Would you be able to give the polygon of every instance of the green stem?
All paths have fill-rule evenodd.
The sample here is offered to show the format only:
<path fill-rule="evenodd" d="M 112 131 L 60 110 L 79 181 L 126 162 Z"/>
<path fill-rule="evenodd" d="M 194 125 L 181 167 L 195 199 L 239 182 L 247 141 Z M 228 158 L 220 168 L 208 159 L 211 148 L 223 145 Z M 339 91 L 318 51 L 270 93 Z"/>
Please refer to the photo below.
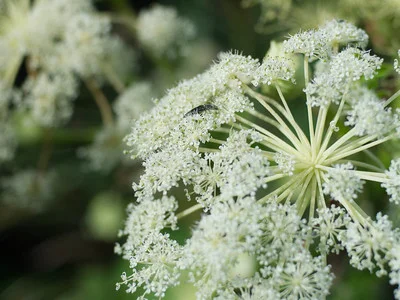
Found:
<path fill-rule="evenodd" d="M 314 132 L 314 125 L 312 112 L 312 108 L 310 103 L 308 94 L 306 94 L 307 113 L 308 117 L 309 132 L 310 136 L 311 149 L 315 148 L 314 147 L 314 137 L 315 139 Z M 305 86 L 306 88 L 309 82 L 309 68 L 308 57 L 304 55 L 304 76 Z M 311 158 L 314 159 L 314 157 Z"/>
<path fill-rule="evenodd" d="M 308 175 L 310 171 L 309 170 L 305 170 L 301 172 L 292 176 L 291 175 L 291 179 L 280 187 L 258 200 L 260 203 L 264 203 L 269 199 L 275 196 L 276 196 L 282 192 L 286 192 L 287 195 L 288 191 L 290 192 L 290 187 L 294 184 L 298 185 L 301 184 L 302 180 L 306 176 Z"/>
<path fill-rule="evenodd" d="M 310 169 L 310 173 L 307 176 L 302 185 L 302 189 L 298 196 L 296 197 L 298 198 L 297 205 L 298 212 L 300 216 L 303 216 L 304 212 L 306 208 L 309 203 L 307 196 L 305 195 L 307 191 L 308 185 L 309 187 L 310 182 L 313 178 L 313 174 Z"/>
<path fill-rule="evenodd" d="M 96 81 L 93 79 L 86 79 L 84 81 L 88 89 L 92 94 L 95 101 L 100 111 L 102 119 L 104 125 L 112 125 L 113 123 L 113 115 L 112 110 L 107 98 L 106 97 L 102 91 L 98 86 Z"/>
<path fill-rule="evenodd" d="M 391 139 L 392 137 L 393 136 L 388 136 L 384 138 L 378 140 L 354 149 L 352 146 L 353 149 L 348 151 L 343 151 L 339 152 L 336 156 L 331 157 L 331 158 L 326 160 L 325 163 L 326 164 L 328 165 L 336 161 L 345 157 L 350 156 L 354 154 L 370 148 L 385 142 Z"/>
<path fill-rule="evenodd" d="M 321 175 L 319 170 L 316 170 L 316 174 L 317 184 L 319 192 L 320 197 L 319 198 L 320 200 L 318 204 L 318 208 L 322 209 L 326 208 L 325 198 L 324 195 L 322 188 L 322 184 Z"/>
<path fill-rule="evenodd" d="M 123 93 L 125 89 L 125 85 L 113 68 L 107 63 L 108 64 L 103 64 L 102 68 L 109 82 L 118 93 L 121 94 Z"/>
<path fill-rule="evenodd" d="M 332 122 L 331 122 L 326 135 L 324 139 L 324 141 L 320 149 L 317 159 L 318 160 L 325 151 L 329 143 L 331 137 L 333 133 L 337 123 L 340 117 L 346 101 L 344 96 L 347 92 L 347 89 L 346 91 L 343 95 L 338 109 L 334 118 Z"/>
<path fill-rule="evenodd" d="M 400 94 L 400 90 L 399 90 L 394 94 L 384 103 L 384 107 L 388 106 L 391 102 L 395 100 Z"/>
<path fill-rule="evenodd" d="M 179 219 L 183 218 L 200 209 L 203 207 L 201 204 L 197 204 L 181 212 L 176 215 L 177 219 Z"/>
<path fill-rule="evenodd" d="M 379 168 L 371 164 L 359 161 L 353 160 L 340 160 L 336 162 L 339 164 L 343 164 L 349 162 L 353 164 L 355 166 L 364 168 L 372 170 L 380 173 L 384 172 L 384 169 Z"/>
<path fill-rule="evenodd" d="M 266 146 L 274 150 L 286 152 L 294 155 L 300 159 L 301 160 L 302 159 L 299 152 L 297 151 L 284 141 L 270 132 L 260 126 L 257 125 L 246 119 L 236 115 L 236 119 L 240 122 L 250 127 L 251 128 L 255 129 L 264 136 L 265 141 L 268 143 Z M 235 128 L 239 124 L 234 124 Z"/>
<path fill-rule="evenodd" d="M 283 134 L 289 138 L 295 147 L 299 151 L 304 148 L 299 139 L 295 136 L 291 130 L 283 120 L 266 101 L 265 101 L 263 96 L 246 86 L 242 87 L 246 93 L 251 96 L 255 99 L 274 117 L 282 127 L 278 127 L 277 129 L 281 131 Z"/>
<path fill-rule="evenodd" d="M 299 138 L 302 140 L 303 144 L 308 145 L 309 145 L 309 142 L 303 131 L 301 129 L 295 120 L 292 113 L 282 92 L 278 84 L 276 84 L 276 88 L 278 92 L 280 98 L 283 104 L 287 114 L 286 116 L 288 120 L 295 130 Z"/>

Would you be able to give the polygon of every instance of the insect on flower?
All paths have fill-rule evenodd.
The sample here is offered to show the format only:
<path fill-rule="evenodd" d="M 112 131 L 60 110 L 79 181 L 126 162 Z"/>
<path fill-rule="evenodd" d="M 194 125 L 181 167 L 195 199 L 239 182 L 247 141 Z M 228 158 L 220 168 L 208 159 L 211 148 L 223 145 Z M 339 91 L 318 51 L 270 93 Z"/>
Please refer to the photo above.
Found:
<path fill-rule="evenodd" d="M 186 117 L 200 114 L 206 111 L 211 110 L 218 110 L 218 107 L 212 104 L 203 104 L 205 105 L 201 105 L 194 108 L 185 114 L 184 117 Z"/>

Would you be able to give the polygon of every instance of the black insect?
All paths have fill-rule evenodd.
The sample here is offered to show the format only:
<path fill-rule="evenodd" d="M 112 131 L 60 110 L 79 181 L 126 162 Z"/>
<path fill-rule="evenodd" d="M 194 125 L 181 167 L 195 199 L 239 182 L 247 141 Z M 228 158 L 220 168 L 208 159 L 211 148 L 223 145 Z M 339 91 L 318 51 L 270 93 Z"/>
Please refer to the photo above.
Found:
<path fill-rule="evenodd" d="M 206 111 L 211 110 L 218 110 L 218 107 L 212 104 L 203 104 L 205 105 L 201 105 L 194 108 L 185 114 L 184 117 L 186 117 L 200 114 Z"/>

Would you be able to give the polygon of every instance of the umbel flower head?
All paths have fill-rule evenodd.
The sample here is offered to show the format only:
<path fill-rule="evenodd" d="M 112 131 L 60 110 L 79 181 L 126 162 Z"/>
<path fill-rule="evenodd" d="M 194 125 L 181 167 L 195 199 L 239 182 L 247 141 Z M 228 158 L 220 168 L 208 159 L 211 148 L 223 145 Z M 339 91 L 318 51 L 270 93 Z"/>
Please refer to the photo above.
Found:
<path fill-rule="evenodd" d="M 78 95 L 79 81 L 95 80 L 101 82 L 107 81 L 116 86 L 114 73 L 122 75 L 124 81 L 128 74 L 127 67 L 133 59 L 133 54 L 127 46 L 116 36 L 111 33 L 111 21 L 108 17 L 97 15 L 91 0 L 42 0 L 38 1 L 22 0 L 1 0 L 0 5 L 0 85 L 9 88 L 13 86 L 19 70 L 25 60 L 27 79 L 22 86 L 23 96 L 18 104 L 18 109 L 29 111 L 35 122 L 44 127 L 54 127 L 62 125 L 69 120 L 73 112 L 73 102 Z M 121 59 L 125 64 L 118 63 Z"/>
<path fill-rule="evenodd" d="M 306 129 L 299 124 L 281 88 L 282 80 L 294 85 L 294 65 L 285 55 L 266 58 L 262 61 L 236 53 L 221 53 L 218 61 L 205 72 L 190 80 L 183 81 L 159 100 L 151 111 L 141 116 L 126 139 L 134 157 L 143 158 L 144 172 L 139 182 L 133 184 L 138 204 L 129 206 L 129 216 L 121 235 L 128 236 L 124 245 L 117 245 L 117 252 L 130 262 L 131 274 L 124 274 L 118 286 L 126 284 L 130 293 L 142 288 L 141 300 L 151 293 L 162 298 L 168 288 L 180 284 L 179 271 L 186 270 L 194 286 L 198 287 L 197 299 L 262 299 L 268 295 L 270 299 L 322 299 L 328 294 L 333 277 L 326 259 L 328 254 L 346 250 L 354 267 L 375 272 L 378 276 L 389 274 L 391 284 L 398 285 L 400 269 L 398 252 L 400 236 L 386 216 L 378 214 L 375 221 L 360 207 L 359 196 L 365 186 L 373 182 L 380 183 L 394 204 L 400 202 L 400 171 L 398 159 L 394 159 L 388 171 L 369 149 L 393 139 L 398 139 L 400 132 L 399 112 L 388 107 L 400 92 L 383 102 L 363 83 L 374 77 L 383 60 L 360 47 L 367 45 L 368 37 L 365 32 L 346 22 L 333 20 L 317 30 L 304 31 L 284 42 L 285 51 L 303 56 L 304 62 L 304 104 L 304 112 L 308 123 Z M 179 220 L 199 209 L 205 212 L 194 226 L 192 235 L 182 244 L 178 244 L 164 229 L 179 230 Z M 178 187 L 183 187 L 192 206 L 182 211 L 172 193 Z M 258 91 L 258 85 L 270 85 L 276 89 L 277 100 Z M 254 265 L 249 272 L 237 272 L 236 268 L 245 258 Z M 332 199 L 336 200 L 337 206 L 328 205 Z"/>

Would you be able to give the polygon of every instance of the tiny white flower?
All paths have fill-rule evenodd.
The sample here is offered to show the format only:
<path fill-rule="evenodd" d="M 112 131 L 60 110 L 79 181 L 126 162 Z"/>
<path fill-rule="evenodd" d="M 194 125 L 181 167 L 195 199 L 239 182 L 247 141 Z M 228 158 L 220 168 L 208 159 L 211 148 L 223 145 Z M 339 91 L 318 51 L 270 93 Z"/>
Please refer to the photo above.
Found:
<path fill-rule="evenodd" d="M 363 226 L 360 224 L 351 222 L 349 225 L 343 242 L 350 257 L 350 263 L 355 267 L 361 270 L 367 269 L 371 272 L 375 270 L 378 277 L 387 274 L 385 266 L 391 258 L 388 255 L 393 246 L 393 234 L 391 222 L 388 220 L 387 216 L 378 213 L 374 222 Z"/>
<path fill-rule="evenodd" d="M 284 57 L 271 57 L 267 56 L 259 67 L 256 72 L 257 72 L 253 81 L 251 82 L 256 86 L 260 83 L 270 85 L 274 83 L 278 80 L 290 81 L 294 82 L 294 76 L 295 70 L 294 65 L 295 63 L 289 59 Z"/>
<path fill-rule="evenodd" d="M 289 53 L 300 53 L 312 59 L 318 58 L 322 58 L 326 57 L 329 51 L 326 34 L 325 32 L 316 30 L 310 30 L 295 34 L 295 35 L 290 37 L 290 39 L 286 40 L 283 45 L 285 51 Z"/>
<path fill-rule="evenodd" d="M 54 171 L 41 172 L 37 170 L 29 169 L 15 173 L 11 176 L 2 179 L 1 186 L 3 189 L 2 198 L 4 203 L 21 208 L 39 212 L 44 210 L 51 201 L 55 195 L 56 189 L 55 187 L 57 178 Z"/>
<path fill-rule="evenodd" d="M 357 197 L 357 193 L 361 191 L 364 183 L 352 170 L 354 169 L 353 165 L 349 161 L 349 163 L 338 165 L 336 165 L 332 168 L 328 170 L 325 181 L 323 185 L 323 190 L 325 194 L 329 194 L 332 198 L 338 201 L 354 201 Z"/>
<path fill-rule="evenodd" d="M 394 68 L 396 72 L 400 74 L 400 67 L 398 59 L 395 59 L 394 62 Z M 398 56 L 400 56 L 400 50 L 398 50 Z"/>
<path fill-rule="evenodd" d="M 31 112 L 34 120 L 43 126 L 52 127 L 63 124 L 71 117 L 73 110 L 72 103 L 75 99 L 77 95 L 77 83 L 74 77 L 73 77 L 68 74 L 56 74 L 51 76 L 45 73 L 42 73 L 36 78 L 29 79 L 25 82 L 24 89 L 28 94 L 22 105 L 27 106 Z"/>
<path fill-rule="evenodd" d="M 187 49 L 187 43 L 192 40 L 196 32 L 193 24 L 188 20 L 179 16 L 177 12 L 174 8 L 159 5 L 155 5 L 149 9 L 141 11 L 138 16 L 136 26 L 138 38 L 145 48 L 147 48 L 154 56 L 159 57 L 165 56 L 171 59 L 184 55 Z"/>
<path fill-rule="evenodd" d="M 152 101 L 151 101 L 154 96 L 151 84 L 147 82 L 139 82 L 134 84 L 129 87 L 118 97 L 113 106 L 115 112 L 116 112 L 118 125 L 124 128 L 129 129 L 133 123 L 144 112 L 148 110 L 152 107 Z"/>
<path fill-rule="evenodd" d="M 397 160 L 392 160 L 390 165 L 389 170 L 385 171 L 386 176 L 387 175 L 388 179 L 382 183 L 382 187 L 386 189 L 387 194 L 390 196 L 389 201 L 390 201 L 396 204 L 400 204 L 400 159 L 395 159 Z"/>
<path fill-rule="evenodd" d="M 281 151 L 275 153 L 274 159 L 277 164 L 279 169 L 285 174 L 289 175 L 289 176 L 293 175 L 294 167 L 294 166 L 296 162 L 293 156 L 288 154 Z"/>
<path fill-rule="evenodd" d="M 368 134 L 368 135 L 381 137 L 389 132 L 394 130 L 396 125 L 399 126 L 399 121 L 397 115 L 393 114 L 390 108 L 385 108 L 384 102 L 379 100 L 376 96 L 364 99 L 359 99 L 348 113 L 347 119 L 345 123 L 346 126 L 354 126 L 357 135 L 361 136 Z"/>
<path fill-rule="evenodd" d="M 336 55 L 332 60 L 330 67 L 330 71 L 332 75 L 334 75 L 336 80 L 340 82 L 344 82 L 357 81 L 363 76 L 368 80 L 373 78 L 376 73 L 379 68 L 380 70 L 383 60 L 383 59 L 369 53 L 369 51 L 364 51 L 354 48 L 347 48 Z"/>
<path fill-rule="evenodd" d="M 362 48 L 366 47 L 368 40 L 368 36 L 365 31 L 344 20 L 335 19 L 324 24 L 319 30 L 326 32 L 327 38 L 329 41 L 328 43 L 333 47 L 341 45 L 354 44 Z"/>
<path fill-rule="evenodd" d="M 311 220 L 314 228 L 314 231 L 320 239 L 319 247 L 318 249 L 322 254 L 326 254 L 332 252 L 338 254 L 340 250 L 343 250 L 344 248 L 340 241 L 343 239 L 343 235 L 345 234 L 345 230 L 348 226 L 351 220 L 350 216 L 346 212 L 343 208 L 339 207 L 331 206 L 333 207 L 318 210 L 318 217 Z"/>
<path fill-rule="evenodd" d="M 80 13 L 71 18 L 67 24 L 65 31 L 65 51 L 69 54 L 68 61 L 72 70 L 76 72 L 81 76 L 85 78 L 102 72 L 101 67 L 106 54 L 106 44 L 108 40 L 111 27 L 110 21 L 106 18 L 100 18 L 92 14 Z"/>
<path fill-rule="evenodd" d="M 130 161 L 126 160 L 123 154 L 124 146 L 122 142 L 122 139 L 125 133 L 120 131 L 122 130 L 116 126 L 106 126 L 96 133 L 94 140 L 92 144 L 86 147 L 82 148 L 78 150 L 78 155 L 81 157 L 86 159 L 88 163 L 88 168 L 94 170 L 106 173 L 110 172 L 114 168 L 121 162 L 129 163 Z"/>

